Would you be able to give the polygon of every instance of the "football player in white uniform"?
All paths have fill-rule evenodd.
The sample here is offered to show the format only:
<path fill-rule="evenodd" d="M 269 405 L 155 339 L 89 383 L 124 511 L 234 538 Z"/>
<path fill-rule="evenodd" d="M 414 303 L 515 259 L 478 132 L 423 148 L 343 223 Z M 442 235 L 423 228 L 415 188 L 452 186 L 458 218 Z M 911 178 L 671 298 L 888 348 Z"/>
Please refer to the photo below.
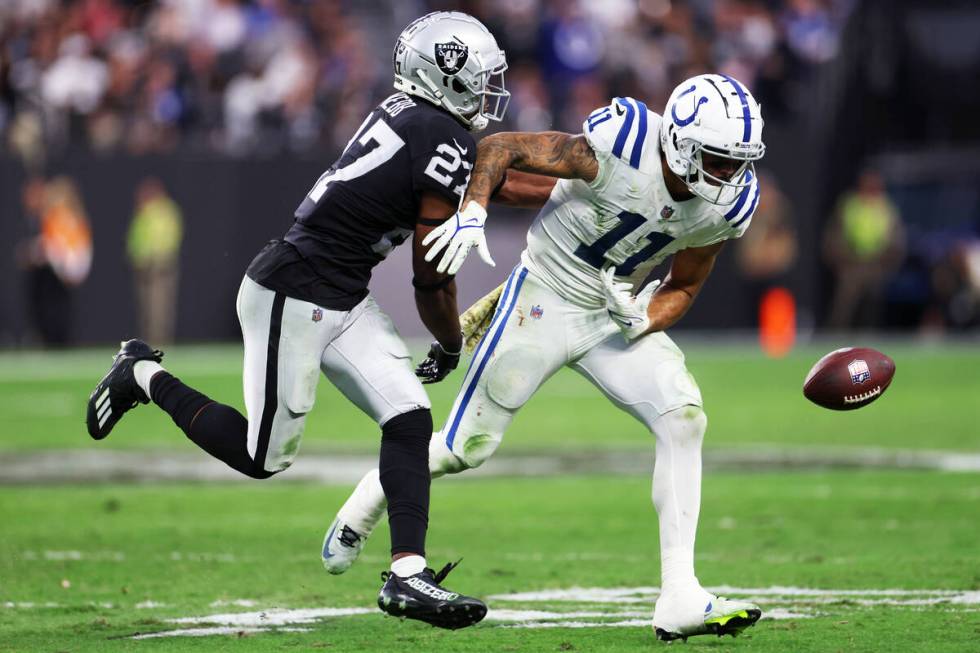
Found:
<path fill-rule="evenodd" d="M 685 314 L 705 282 L 724 243 L 745 233 L 761 194 L 753 165 L 764 153 L 760 107 L 743 84 L 723 74 L 705 74 L 686 80 L 674 90 L 661 117 L 633 98 L 617 98 L 585 119 L 582 135 L 503 133 L 483 138 L 460 213 L 428 236 L 430 260 L 443 251 L 438 268 L 455 273 L 472 246 L 490 263 L 483 231 L 487 203 L 510 169 L 559 178 L 528 233 L 528 245 L 501 292 L 493 319 L 481 340 L 443 430 L 432 436 L 429 467 L 434 477 L 479 466 L 496 450 L 514 414 L 552 374 L 565 365 L 584 375 L 616 405 L 647 425 L 657 439 L 652 498 L 659 516 L 663 592 L 656 602 L 653 625 L 658 638 L 669 640 L 702 634 L 737 634 L 762 616 L 757 605 L 716 597 L 702 588 L 694 572 L 694 543 L 700 504 L 701 446 L 707 423 L 698 386 L 684 364 L 684 355 L 664 332 Z M 384 496 L 375 471 L 368 474 L 339 512 L 323 545 L 324 565 L 334 573 L 342 573 L 352 563 L 383 512 Z M 640 287 L 652 268 L 672 256 L 666 279 Z"/>

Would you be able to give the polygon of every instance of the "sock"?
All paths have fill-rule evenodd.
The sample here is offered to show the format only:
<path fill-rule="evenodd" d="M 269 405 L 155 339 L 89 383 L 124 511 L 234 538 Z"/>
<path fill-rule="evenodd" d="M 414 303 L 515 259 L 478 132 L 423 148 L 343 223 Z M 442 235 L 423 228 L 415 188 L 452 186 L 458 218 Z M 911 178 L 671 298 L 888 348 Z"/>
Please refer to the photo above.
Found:
<path fill-rule="evenodd" d="M 652 498 L 659 517 L 663 590 L 699 585 L 694 572 L 694 545 L 700 506 L 701 474 L 701 445 L 706 427 L 706 418 L 699 407 L 686 406 L 660 416 L 653 422 L 653 430 L 657 439 Z"/>
<path fill-rule="evenodd" d="M 425 558 L 419 555 L 410 555 L 392 561 L 391 566 L 391 571 L 399 577 L 404 578 L 417 574 L 423 571 L 426 566 L 426 562 Z"/>
<path fill-rule="evenodd" d="M 429 409 L 419 409 L 396 416 L 383 425 L 379 467 L 381 485 L 388 500 L 388 515 L 391 538 L 391 554 L 411 553 L 423 556 L 428 519 L 429 497 L 431 479 L 428 464 L 428 450 L 432 427 L 432 419 Z"/>
<path fill-rule="evenodd" d="M 375 469 L 368 472 L 360 481 L 354 491 L 336 515 L 359 534 L 366 537 L 372 533 L 385 513 L 387 501 L 379 476 L 379 471 Z M 429 466 L 431 479 L 436 479 L 448 473 L 457 473 L 468 468 L 447 447 L 442 432 L 435 432 L 431 437 L 429 447 Z"/>
<path fill-rule="evenodd" d="M 372 533 L 383 515 L 387 504 L 383 489 L 380 483 L 378 470 L 374 469 L 368 472 L 360 481 L 354 491 L 337 514 L 346 524 L 359 534 L 366 537 Z"/>
<path fill-rule="evenodd" d="M 232 407 L 215 402 L 205 395 L 181 382 L 178 378 L 161 369 L 153 377 L 150 398 L 168 414 L 187 437 L 205 451 L 241 473 L 253 478 L 264 479 L 275 473 L 264 470 L 263 461 L 253 460 L 247 452 L 248 420 Z"/>
<path fill-rule="evenodd" d="M 135 362 L 133 366 L 133 371 L 135 379 L 140 388 L 146 393 L 147 397 L 151 397 L 150 386 L 150 381 L 157 372 L 166 371 L 160 364 L 155 361 L 149 360 L 141 360 Z"/>
<path fill-rule="evenodd" d="M 684 587 L 699 584 L 694 572 L 693 551 L 685 548 L 677 548 L 661 551 L 661 559 L 662 589 L 664 590 Z"/>

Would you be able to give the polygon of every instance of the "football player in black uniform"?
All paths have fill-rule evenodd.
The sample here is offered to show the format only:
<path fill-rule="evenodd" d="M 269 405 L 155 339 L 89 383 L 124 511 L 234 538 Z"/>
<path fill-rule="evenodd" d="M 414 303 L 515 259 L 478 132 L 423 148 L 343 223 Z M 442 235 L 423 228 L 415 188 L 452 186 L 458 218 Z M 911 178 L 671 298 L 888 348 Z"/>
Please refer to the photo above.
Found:
<path fill-rule="evenodd" d="M 368 293 L 371 270 L 403 241 L 413 238 L 415 299 L 421 319 L 435 337 L 429 356 L 416 372 L 424 382 L 438 382 L 457 366 L 462 346 L 454 280 L 424 260 L 423 238 L 435 227 L 456 215 L 477 152 L 472 133 L 503 117 L 509 96 L 502 83 L 507 61 L 489 31 L 476 19 L 458 12 L 436 12 L 414 21 L 399 37 L 394 54 L 396 92 L 369 114 L 335 163 L 316 182 L 295 212 L 295 220 L 283 239 L 270 242 L 249 265 L 236 301 L 245 347 L 244 388 L 248 417 L 182 383 L 160 366 L 162 354 L 139 340 L 126 341 L 88 401 L 87 427 L 93 439 L 105 438 L 123 414 L 138 403 L 155 402 L 202 449 L 245 475 L 262 480 L 287 468 L 297 453 L 306 415 L 312 408 L 320 372 L 381 426 L 380 479 L 387 497 L 393 561 L 378 600 L 381 610 L 446 628 L 462 628 L 480 621 L 487 611 L 483 602 L 439 587 L 451 565 L 436 575 L 423 558 L 429 503 L 428 447 L 432 429 L 429 400 L 412 369 L 408 350 L 389 319 Z"/>

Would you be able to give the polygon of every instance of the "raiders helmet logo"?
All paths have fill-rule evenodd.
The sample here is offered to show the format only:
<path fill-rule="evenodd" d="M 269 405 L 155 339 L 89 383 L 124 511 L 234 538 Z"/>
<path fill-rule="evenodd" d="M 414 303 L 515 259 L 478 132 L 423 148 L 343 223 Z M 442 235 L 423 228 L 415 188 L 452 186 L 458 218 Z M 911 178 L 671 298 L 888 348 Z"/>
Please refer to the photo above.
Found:
<path fill-rule="evenodd" d="M 468 57 L 468 47 L 459 43 L 448 42 L 435 44 L 435 56 L 436 62 L 440 70 L 448 75 L 453 75 L 457 73 L 462 69 L 466 62 Z"/>

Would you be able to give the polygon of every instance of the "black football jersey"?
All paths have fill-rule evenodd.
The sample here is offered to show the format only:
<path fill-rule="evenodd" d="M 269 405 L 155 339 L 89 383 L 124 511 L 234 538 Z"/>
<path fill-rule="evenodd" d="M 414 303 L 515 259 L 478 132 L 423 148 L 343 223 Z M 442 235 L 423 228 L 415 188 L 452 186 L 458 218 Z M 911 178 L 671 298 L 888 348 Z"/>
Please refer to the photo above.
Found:
<path fill-rule="evenodd" d="M 248 275 L 261 285 L 333 310 L 350 310 L 366 296 L 372 269 L 395 248 L 414 234 L 422 192 L 435 193 L 455 204 L 463 197 L 476 154 L 476 144 L 470 133 L 448 113 L 420 99 L 401 93 L 393 94 L 370 113 L 346 147 L 338 160 L 318 179 L 295 212 L 295 220 L 282 241 L 272 241 L 249 266 Z"/>

